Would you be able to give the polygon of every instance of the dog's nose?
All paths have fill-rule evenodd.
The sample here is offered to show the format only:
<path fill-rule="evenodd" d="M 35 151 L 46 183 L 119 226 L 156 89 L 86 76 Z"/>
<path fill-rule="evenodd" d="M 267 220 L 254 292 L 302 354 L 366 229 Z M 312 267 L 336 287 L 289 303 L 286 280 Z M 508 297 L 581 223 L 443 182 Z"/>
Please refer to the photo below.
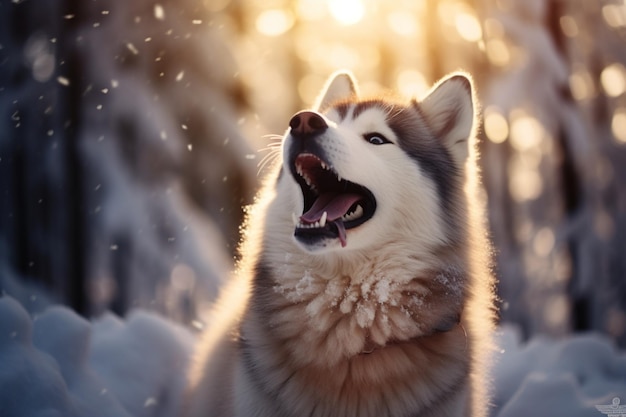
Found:
<path fill-rule="evenodd" d="M 295 136 L 313 135 L 314 134 L 323 132 L 328 126 L 324 119 L 320 114 L 313 111 L 302 111 L 295 114 L 291 119 L 289 123 L 291 130 L 291 134 Z"/>

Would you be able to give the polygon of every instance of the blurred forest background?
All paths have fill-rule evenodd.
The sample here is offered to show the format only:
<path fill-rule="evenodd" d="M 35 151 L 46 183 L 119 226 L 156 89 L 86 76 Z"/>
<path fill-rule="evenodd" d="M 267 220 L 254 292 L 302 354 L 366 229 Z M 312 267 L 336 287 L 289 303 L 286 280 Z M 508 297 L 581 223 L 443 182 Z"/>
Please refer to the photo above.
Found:
<path fill-rule="evenodd" d="M 109 309 L 121 314 L 134 307 L 150 308 L 187 324 L 203 320 L 201 313 L 214 298 L 233 262 L 243 206 L 251 202 L 262 174 L 259 169 L 270 134 L 282 134 L 292 113 L 309 105 L 329 74 L 340 67 L 353 70 L 366 93 L 390 88 L 408 96 L 421 96 L 433 82 L 451 70 L 463 69 L 473 73 L 483 108 L 482 165 L 491 231 L 495 245 L 502 321 L 518 323 L 527 337 L 541 332 L 557 336 L 588 329 L 603 332 L 626 347 L 626 1 L 620 0 L 217 0 L 0 0 L 0 290 L 16 297 L 34 313 L 52 301 L 67 304 L 88 317 Z"/>

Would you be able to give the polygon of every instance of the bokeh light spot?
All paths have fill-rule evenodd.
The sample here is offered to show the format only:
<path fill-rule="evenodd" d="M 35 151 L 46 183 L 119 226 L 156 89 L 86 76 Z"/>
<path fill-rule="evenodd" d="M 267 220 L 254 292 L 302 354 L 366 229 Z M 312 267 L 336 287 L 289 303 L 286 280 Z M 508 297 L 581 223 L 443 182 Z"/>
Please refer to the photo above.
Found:
<path fill-rule="evenodd" d="M 600 77 L 601 85 L 608 96 L 612 97 L 616 97 L 622 94 L 626 91 L 626 70 L 620 63 L 614 63 L 604 68 Z"/>
<path fill-rule="evenodd" d="M 475 16 L 471 14 L 467 13 L 458 13 L 455 19 L 455 26 L 457 31 L 462 38 L 469 42 L 475 42 L 479 41 L 482 37 L 482 30 L 480 24 Z"/>
<path fill-rule="evenodd" d="M 511 55 L 508 47 L 504 40 L 498 38 L 494 38 L 496 39 L 491 39 L 486 42 L 486 52 L 488 60 L 495 66 L 505 66 L 509 64 L 511 60 Z"/>
<path fill-rule="evenodd" d="M 509 134 L 509 128 L 507 120 L 501 112 L 497 108 L 490 106 L 485 111 L 485 121 L 484 119 L 485 127 L 485 132 L 490 141 L 494 143 L 501 143 L 505 141 Z"/>
<path fill-rule="evenodd" d="M 271 9 L 262 12 L 256 19 L 256 27 L 259 33 L 268 36 L 278 36 L 288 31 L 292 26 L 294 22 L 294 17 L 287 11 L 280 9 Z"/>
<path fill-rule="evenodd" d="M 521 152 L 525 151 L 538 146 L 541 142 L 544 129 L 537 119 L 527 115 L 519 115 L 521 116 L 514 117 L 511 126 L 510 137 L 511 143 L 515 149 Z"/>
<path fill-rule="evenodd" d="M 509 190 L 510 194 L 514 200 L 519 203 L 531 200 L 534 200 L 539 197 L 543 189 L 543 182 L 538 172 L 534 170 L 522 169 L 517 169 L 510 173 L 509 186 Z"/>
<path fill-rule="evenodd" d="M 357 23 L 365 16 L 365 7 L 362 0 L 328 0 L 328 7 L 331 14 L 335 20 L 344 25 L 352 25 Z"/>
<path fill-rule="evenodd" d="M 575 19 L 569 15 L 564 15 L 559 19 L 559 23 L 562 31 L 567 37 L 573 38 L 579 35 L 579 31 L 578 26 Z"/>
<path fill-rule="evenodd" d="M 577 100 L 583 100 L 591 98 L 595 95 L 595 90 L 593 81 L 588 71 L 583 69 L 572 73 L 569 78 L 569 84 L 573 97 Z"/>
<path fill-rule="evenodd" d="M 161 21 L 165 19 L 165 14 L 163 6 L 159 4 L 155 4 L 154 6 L 153 13 L 154 11 L 154 16 L 157 20 L 161 20 Z"/>
<path fill-rule="evenodd" d="M 626 26 L 626 6 L 622 5 L 613 4 L 609 4 L 602 7 L 602 15 L 607 24 L 611 27 L 616 28 Z"/>
<path fill-rule="evenodd" d="M 613 135 L 618 142 L 622 144 L 626 144 L 626 108 L 621 107 L 621 108 L 616 109 L 613 115 L 611 124 L 611 128 Z"/>

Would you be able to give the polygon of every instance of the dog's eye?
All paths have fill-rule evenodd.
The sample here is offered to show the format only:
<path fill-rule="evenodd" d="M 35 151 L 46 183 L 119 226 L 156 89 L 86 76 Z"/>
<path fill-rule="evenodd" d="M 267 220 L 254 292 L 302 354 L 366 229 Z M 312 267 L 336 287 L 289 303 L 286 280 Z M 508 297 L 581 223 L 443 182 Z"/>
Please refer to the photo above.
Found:
<path fill-rule="evenodd" d="M 370 144 L 377 145 L 381 145 L 389 143 L 392 143 L 381 134 L 379 133 L 370 133 L 365 135 L 364 134 L 364 139 L 370 143 Z"/>

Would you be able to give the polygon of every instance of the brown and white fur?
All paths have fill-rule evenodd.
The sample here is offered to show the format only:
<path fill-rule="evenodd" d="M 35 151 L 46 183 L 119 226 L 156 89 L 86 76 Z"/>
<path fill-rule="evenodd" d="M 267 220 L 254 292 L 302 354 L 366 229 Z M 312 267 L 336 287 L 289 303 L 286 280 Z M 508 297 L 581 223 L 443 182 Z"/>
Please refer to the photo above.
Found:
<path fill-rule="evenodd" d="M 187 416 L 242 417 L 349 417 L 486 416 L 488 403 L 486 374 L 494 319 L 492 274 L 482 208 L 477 198 L 478 180 L 475 143 L 476 108 L 471 80 L 466 74 L 454 74 L 439 82 L 423 100 L 403 101 L 380 98 L 362 100 L 351 74 L 342 71 L 331 77 L 313 110 L 295 114 L 282 141 L 281 158 L 254 205 L 248 209 L 237 275 L 224 291 L 191 370 Z M 337 198 L 327 210 L 345 209 L 346 197 L 335 197 L 339 184 L 362 201 L 354 204 L 340 220 L 310 206 L 318 193 Z"/>

